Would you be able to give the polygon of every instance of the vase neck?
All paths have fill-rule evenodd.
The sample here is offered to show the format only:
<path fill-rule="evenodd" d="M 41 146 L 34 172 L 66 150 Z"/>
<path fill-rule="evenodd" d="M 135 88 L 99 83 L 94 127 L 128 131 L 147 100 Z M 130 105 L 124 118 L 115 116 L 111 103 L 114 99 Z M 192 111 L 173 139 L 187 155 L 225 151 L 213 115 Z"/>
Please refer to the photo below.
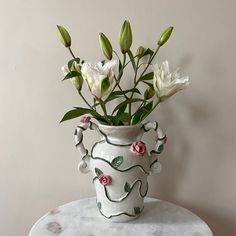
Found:
<path fill-rule="evenodd" d="M 107 142 L 112 144 L 119 145 L 128 145 L 132 143 L 133 141 L 137 140 L 141 140 L 142 136 L 144 132 L 142 128 L 142 124 L 140 124 L 132 126 L 111 126 L 103 125 L 99 124 L 98 127 L 100 132 L 105 138 Z"/>

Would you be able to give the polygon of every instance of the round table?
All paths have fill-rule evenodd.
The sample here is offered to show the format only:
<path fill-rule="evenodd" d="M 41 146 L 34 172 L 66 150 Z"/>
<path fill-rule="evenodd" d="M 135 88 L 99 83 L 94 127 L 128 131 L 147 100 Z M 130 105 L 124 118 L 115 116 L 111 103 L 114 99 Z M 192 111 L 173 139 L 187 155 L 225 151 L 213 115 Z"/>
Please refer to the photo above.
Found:
<path fill-rule="evenodd" d="M 49 212 L 35 223 L 30 232 L 29 236 L 134 236 L 144 236 L 148 235 L 153 236 L 214 236 L 206 223 L 197 216 L 188 210 L 184 208 L 168 202 L 152 198 L 145 198 L 144 210 L 139 218 L 125 223 L 113 223 L 101 216 L 97 208 L 95 198 L 89 198 L 68 203 L 57 208 Z"/>

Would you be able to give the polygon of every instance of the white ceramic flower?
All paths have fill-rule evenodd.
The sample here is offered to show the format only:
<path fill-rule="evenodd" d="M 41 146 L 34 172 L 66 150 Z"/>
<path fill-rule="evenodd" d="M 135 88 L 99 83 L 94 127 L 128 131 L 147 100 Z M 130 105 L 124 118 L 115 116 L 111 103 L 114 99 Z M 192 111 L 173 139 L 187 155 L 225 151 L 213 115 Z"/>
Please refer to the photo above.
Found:
<path fill-rule="evenodd" d="M 165 100 L 179 91 L 185 88 L 189 85 L 189 77 L 187 76 L 181 77 L 179 73 L 179 68 L 175 71 L 172 73 L 170 73 L 168 61 L 163 61 L 160 67 L 157 63 L 153 68 L 154 72 L 153 85 L 158 97 L 162 100 Z"/>
<path fill-rule="evenodd" d="M 111 60 L 109 61 L 103 65 L 102 64 L 101 62 L 94 64 L 84 62 L 81 69 L 81 73 L 84 79 L 87 83 L 87 85 L 92 94 L 98 98 L 100 98 L 106 95 L 108 95 L 111 90 L 111 86 L 114 80 L 114 69 L 117 63 L 117 60 Z"/>

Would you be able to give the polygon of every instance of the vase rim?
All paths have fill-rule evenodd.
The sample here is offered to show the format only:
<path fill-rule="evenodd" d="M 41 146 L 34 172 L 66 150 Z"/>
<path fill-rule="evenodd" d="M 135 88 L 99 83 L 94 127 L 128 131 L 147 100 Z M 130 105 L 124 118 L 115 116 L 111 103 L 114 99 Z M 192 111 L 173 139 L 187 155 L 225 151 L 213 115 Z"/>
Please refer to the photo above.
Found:
<path fill-rule="evenodd" d="M 112 125 L 107 125 L 99 123 L 98 122 L 98 126 L 101 127 L 107 128 L 118 129 L 123 129 L 132 128 L 136 128 L 140 127 L 140 129 L 143 124 L 141 123 L 133 125 L 122 125 L 118 126 Z"/>

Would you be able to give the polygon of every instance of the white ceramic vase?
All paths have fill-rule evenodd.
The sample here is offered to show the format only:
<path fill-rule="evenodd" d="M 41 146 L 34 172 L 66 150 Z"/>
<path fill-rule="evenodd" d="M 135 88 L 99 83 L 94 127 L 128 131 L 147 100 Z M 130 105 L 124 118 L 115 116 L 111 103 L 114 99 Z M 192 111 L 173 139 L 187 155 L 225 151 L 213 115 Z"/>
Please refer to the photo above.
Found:
<path fill-rule="evenodd" d="M 97 125 L 91 122 L 82 123 L 76 128 L 75 137 L 76 146 L 82 156 L 82 160 L 77 167 L 81 172 L 86 173 L 90 171 L 93 173 L 93 181 L 96 191 L 97 203 L 98 209 L 102 216 L 114 222 L 125 222 L 137 218 L 141 213 L 144 207 L 143 202 L 148 190 L 147 176 L 152 172 L 157 173 L 161 171 L 161 165 L 158 161 L 158 155 L 162 152 L 166 137 L 163 133 L 157 122 L 149 122 L 144 124 L 140 124 L 132 126 L 117 126 Z M 83 131 L 89 128 L 96 131 L 101 134 L 101 140 L 93 145 L 92 149 L 90 154 L 83 144 Z M 141 141 L 143 134 L 153 128 L 157 133 L 156 147 L 148 154 L 145 143 Z"/>

